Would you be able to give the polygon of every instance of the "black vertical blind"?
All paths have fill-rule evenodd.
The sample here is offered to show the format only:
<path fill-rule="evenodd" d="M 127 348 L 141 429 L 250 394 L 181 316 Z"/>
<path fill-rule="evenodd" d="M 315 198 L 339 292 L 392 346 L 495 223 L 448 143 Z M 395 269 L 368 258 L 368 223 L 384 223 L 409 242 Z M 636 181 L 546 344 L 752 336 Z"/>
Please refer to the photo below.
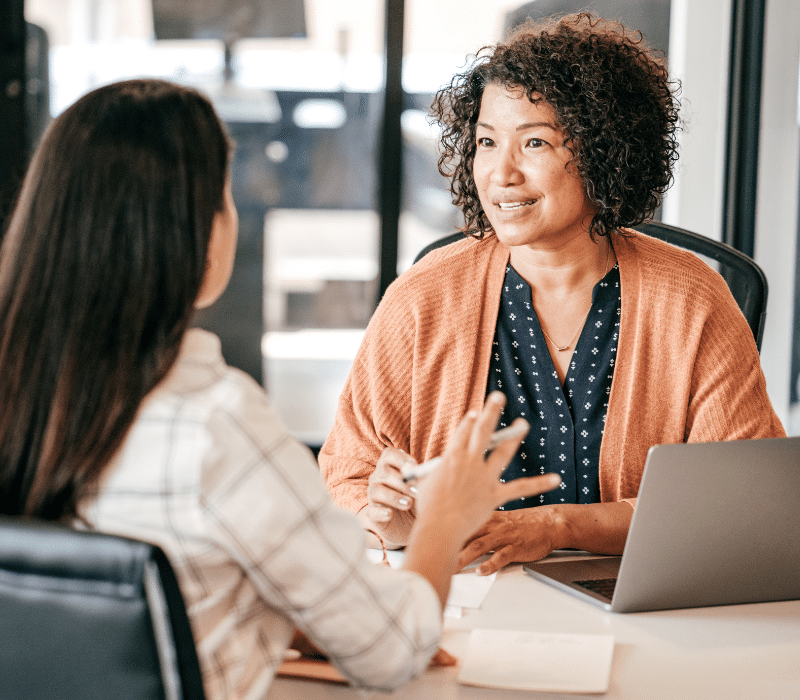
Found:
<path fill-rule="evenodd" d="M 733 15 L 731 41 L 730 69 L 723 222 L 723 240 L 752 258 L 754 253 L 758 161 L 765 11 L 765 0 L 733 0 Z"/>
<path fill-rule="evenodd" d="M 385 37 L 385 88 L 380 140 L 378 198 L 378 206 L 380 221 L 378 300 L 382 297 L 387 287 L 397 275 L 399 232 L 399 221 L 402 199 L 402 149 L 401 116 L 404 105 L 402 81 L 403 38 L 404 28 L 404 0 L 386 0 Z"/>
<path fill-rule="evenodd" d="M 24 18 L 24 0 L 0 0 L 0 236 L 5 229 L 7 215 L 23 171 L 26 151 L 24 102 L 25 94 L 25 56 L 26 34 Z"/>

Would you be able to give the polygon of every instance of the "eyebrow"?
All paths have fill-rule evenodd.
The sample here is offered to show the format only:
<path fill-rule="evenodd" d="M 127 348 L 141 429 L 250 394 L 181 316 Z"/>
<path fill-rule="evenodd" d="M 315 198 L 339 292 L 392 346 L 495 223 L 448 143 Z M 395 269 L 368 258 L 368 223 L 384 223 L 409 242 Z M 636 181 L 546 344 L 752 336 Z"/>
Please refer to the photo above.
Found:
<path fill-rule="evenodd" d="M 558 129 L 550 122 L 531 122 L 529 123 L 521 124 L 516 129 L 517 132 L 525 131 L 532 128 L 543 127 L 549 128 L 555 131 Z M 493 126 L 484 122 L 479 121 L 476 125 L 492 131 L 495 130 Z"/>

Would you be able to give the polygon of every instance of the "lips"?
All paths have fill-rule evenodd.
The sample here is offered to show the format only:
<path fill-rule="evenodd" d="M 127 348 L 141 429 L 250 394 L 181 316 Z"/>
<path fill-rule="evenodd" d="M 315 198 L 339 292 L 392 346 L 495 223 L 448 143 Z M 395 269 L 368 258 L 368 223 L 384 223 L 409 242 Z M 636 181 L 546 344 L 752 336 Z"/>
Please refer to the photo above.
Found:
<path fill-rule="evenodd" d="M 538 200 L 532 200 L 525 201 L 505 202 L 496 202 L 496 206 L 498 206 L 501 210 L 505 211 L 509 211 L 532 205 Z"/>

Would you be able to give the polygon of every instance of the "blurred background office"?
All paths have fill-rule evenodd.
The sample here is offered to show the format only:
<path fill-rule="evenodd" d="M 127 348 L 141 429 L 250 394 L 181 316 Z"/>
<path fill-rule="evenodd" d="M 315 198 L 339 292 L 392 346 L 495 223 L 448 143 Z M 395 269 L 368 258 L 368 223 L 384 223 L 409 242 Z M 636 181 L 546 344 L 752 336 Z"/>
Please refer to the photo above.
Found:
<path fill-rule="evenodd" d="M 523 19 L 586 9 L 641 29 L 650 43 L 668 55 L 671 75 L 683 82 L 684 116 L 687 120 L 676 181 L 658 215 L 664 221 L 727 242 L 755 258 L 767 274 L 770 287 L 767 320 L 761 355 L 772 401 L 790 433 L 800 434 L 800 255 L 798 213 L 800 194 L 800 101 L 797 94 L 800 57 L 800 4 L 795 0 L 596 0 L 576 3 L 565 0 L 254 0 L 0 0 L 0 216 L 5 218 L 26 159 L 49 120 L 87 90 L 118 79 L 148 74 L 193 85 L 210 94 L 237 144 L 232 173 L 241 226 L 234 278 L 223 298 L 197 321 L 222 336 L 225 357 L 263 383 L 291 431 L 309 444 L 320 445 L 332 423 L 336 400 L 364 329 L 383 290 L 425 244 L 454 230 L 460 220 L 436 166 L 436 136 L 425 118 L 432 97 L 480 46 L 493 43 Z"/>

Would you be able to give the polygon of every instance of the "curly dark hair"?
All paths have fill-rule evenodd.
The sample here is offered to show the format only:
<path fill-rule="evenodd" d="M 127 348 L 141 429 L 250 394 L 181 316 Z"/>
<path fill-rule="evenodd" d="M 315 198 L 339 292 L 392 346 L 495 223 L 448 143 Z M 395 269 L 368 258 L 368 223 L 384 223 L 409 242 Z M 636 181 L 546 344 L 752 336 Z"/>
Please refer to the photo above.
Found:
<path fill-rule="evenodd" d="M 439 171 L 450 179 L 453 202 L 465 216 L 465 232 L 479 239 L 492 228 L 481 206 L 472 172 L 476 148 L 476 127 L 484 88 L 492 83 L 511 88 L 521 88 L 532 102 L 544 101 L 552 107 L 585 188 L 588 199 L 598 208 L 590 226 L 590 235 L 603 235 L 650 220 L 673 180 L 672 167 L 678 158 L 679 100 L 680 84 L 669 79 L 663 55 L 647 47 L 640 32 L 632 32 L 618 23 L 597 18 L 585 12 L 559 18 L 523 24 L 505 42 L 479 50 L 469 71 L 456 75 L 449 84 L 436 94 L 430 115 L 442 129 Z"/>

